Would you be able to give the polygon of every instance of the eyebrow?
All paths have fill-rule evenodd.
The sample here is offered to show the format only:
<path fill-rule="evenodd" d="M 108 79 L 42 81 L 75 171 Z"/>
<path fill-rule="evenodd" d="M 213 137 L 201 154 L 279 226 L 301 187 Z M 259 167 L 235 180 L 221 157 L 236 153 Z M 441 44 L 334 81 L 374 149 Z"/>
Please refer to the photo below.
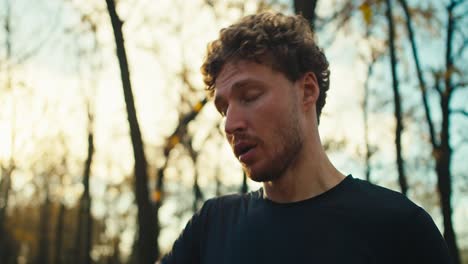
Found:
<path fill-rule="evenodd" d="M 252 85 L 252 84 L 257 85 L 263 86 L 264 85 L 262 81 L 257 80 L 255 79 L 249 78 L 240 81 L 236 83 L 232 86 L 232 89 L 239 89 Z"/>

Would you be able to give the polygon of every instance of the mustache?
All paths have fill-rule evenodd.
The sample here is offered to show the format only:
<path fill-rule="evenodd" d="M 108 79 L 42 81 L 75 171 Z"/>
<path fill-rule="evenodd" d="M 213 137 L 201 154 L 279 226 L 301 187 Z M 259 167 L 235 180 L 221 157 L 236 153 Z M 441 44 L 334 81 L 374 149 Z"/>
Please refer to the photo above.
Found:
<path fill-rule="evenodd" d="M 231 145 L 234 145 L 236 142 L 241 141 L 256 142 L 260 142 L 259 138 L 253 135 L 243 132 L 236 132 L 238 133 L 234 133 L 228 137 L 228 140 Z"/>

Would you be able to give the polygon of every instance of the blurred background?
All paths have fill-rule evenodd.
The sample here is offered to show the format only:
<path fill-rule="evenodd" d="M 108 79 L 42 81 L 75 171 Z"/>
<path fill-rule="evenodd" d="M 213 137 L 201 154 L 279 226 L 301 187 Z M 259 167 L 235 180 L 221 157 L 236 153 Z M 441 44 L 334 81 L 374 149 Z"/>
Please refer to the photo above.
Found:
<path fill-rule="evenodd" d="M 247 180 L 223 136 L 223 124 L 211 101 L 207 100 L 199 70 L 208 42 L 216 38 L 220 29 L 248 14 L 269 10 L 303 14 L 310 23 L 331 64 L 331 85 L 320 126 L 322 140 L 333 162 L 344 173 L 402 192 L 430 213 L 446 240 L 456 264 L 468 262 L 468 90 L 467 86 L 468 0 L 310 0 L 298 1 L 204 0 L 0 0 L 0 263 L 152 263 L 166 253 L 192 214 L 209 198 L 229 193 L 256 190 L 261 185 Z"/>

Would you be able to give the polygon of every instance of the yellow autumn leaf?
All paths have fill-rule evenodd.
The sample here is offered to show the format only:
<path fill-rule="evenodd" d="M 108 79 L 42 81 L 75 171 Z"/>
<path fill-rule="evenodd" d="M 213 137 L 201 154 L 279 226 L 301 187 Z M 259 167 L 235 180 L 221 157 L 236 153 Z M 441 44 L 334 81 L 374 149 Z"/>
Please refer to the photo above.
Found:
<path fill-rule="evenodd" d="M 152 201 L 155 202 L 159 202 L 161 198 L 161 192 L 159 191 L 153 191 L 152 194 Z"/>
<path fill-rule="evenodd" d="M 364 20 L 366 24 L 366 25 L 370 25 L 372 21 L 372 10 L 369 4 L 365 2 L 366 3 L 361 4 L 359 8 L 363 16 Z"/>
<path fill-rule="evenodd" d="M 174 135 L 170 137 L 169 140 L 169 144 L 170 148 L 172 148 L 177 145 L 180 141 L 179 137 L 176 135 Z"/>
<path fill-rule="evenodd" d="M 198 102 L 194 107 L 194 111 L 198 113 L 202 108 L 203 106 L 202 102 Z"/>

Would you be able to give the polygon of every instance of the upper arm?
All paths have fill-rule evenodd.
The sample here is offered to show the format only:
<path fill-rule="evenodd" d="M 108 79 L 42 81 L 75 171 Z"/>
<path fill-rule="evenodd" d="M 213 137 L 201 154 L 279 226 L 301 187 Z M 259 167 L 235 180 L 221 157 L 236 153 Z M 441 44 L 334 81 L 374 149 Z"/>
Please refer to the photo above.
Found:
<path fill-rule="evenodd" d="M 429 214 L 419 207 L 418 208 L 407 221 L 406 228 L 403 233 L 402 241 L 404 256 L 408 261 L 408 263 L 447 264 L 451 263 L 447 246 L 444 239 Z"/>
<path fill-rule="evenodd" d="M 207 201 L 199 211 L 195 214 L 191 218 L 186 225 L 184 229 L 174 243 L 172 248 L 170 252 L 165 256 L 161 260 L 160 264 L 172 264 L 193 263 L 195 264 L 200 262 L 200 251 L 201 235 L 203 226 L 206 219 L 207 209 L 207 205 L 209 201 Z"/>

